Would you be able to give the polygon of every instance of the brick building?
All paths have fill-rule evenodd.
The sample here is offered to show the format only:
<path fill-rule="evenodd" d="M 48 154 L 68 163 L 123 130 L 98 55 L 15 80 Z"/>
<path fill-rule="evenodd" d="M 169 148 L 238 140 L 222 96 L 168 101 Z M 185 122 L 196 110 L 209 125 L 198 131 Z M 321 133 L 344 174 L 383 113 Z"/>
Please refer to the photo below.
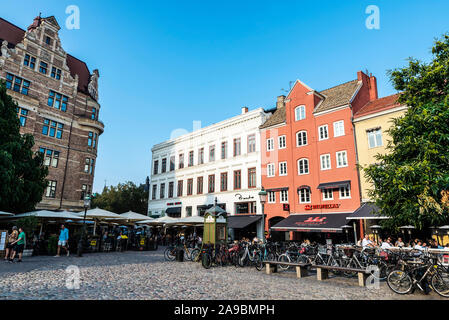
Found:
<path fill-rule="evenodd" d="M 34 150 L 44 153 L 45 165 L 49 167 L 48 186 L 44 193 L 42 202 L 37 205 L 37 209 L 64 210 L 79 210 L 83 208 L 83 198 L 92 191 L 97 154 L 98 140 L 104 129 L 104 124 L 99 120 L 98 85 L 99 71 L 95 70 L 91 73 L 84 62 L 64 52 L 58 33 L 61 28 L 54 17 L 42 18 L 37 16 L 26 31 L 0 18 L 0 42 L 1 46 L 0 67 L 0 78 L 6 81 L 8 92 L 18 104 L 17 112 L 21 122 L 21 133 L 31 133 L 35 139 Z"/>

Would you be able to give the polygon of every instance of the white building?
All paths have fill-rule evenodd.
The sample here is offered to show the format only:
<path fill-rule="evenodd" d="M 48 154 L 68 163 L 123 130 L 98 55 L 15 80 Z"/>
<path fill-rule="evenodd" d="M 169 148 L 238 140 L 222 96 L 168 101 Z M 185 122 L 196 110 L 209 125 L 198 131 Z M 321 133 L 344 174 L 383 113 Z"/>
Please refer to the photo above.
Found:
<path fill-rule="evenodd" d="M 182 136 L 156 145 L 152 149 L 152 164 L 148 215 L 153 216 L 159 216 L 163 214 L 174 217 L 203 216 L 206 210 L 211 207 L 217 198 L 218 203 L 228 214 L 228 221 L 231 235 L 236 237 L 257 235 L 259 237 L 263 236 L 262 210 L 258 194 L 261 189 L 261 163 L 259 126 L 263 124 L 270 115 L 261 108 L 249 112 L 247 108 L 242 108 L 242 114 Z"/>

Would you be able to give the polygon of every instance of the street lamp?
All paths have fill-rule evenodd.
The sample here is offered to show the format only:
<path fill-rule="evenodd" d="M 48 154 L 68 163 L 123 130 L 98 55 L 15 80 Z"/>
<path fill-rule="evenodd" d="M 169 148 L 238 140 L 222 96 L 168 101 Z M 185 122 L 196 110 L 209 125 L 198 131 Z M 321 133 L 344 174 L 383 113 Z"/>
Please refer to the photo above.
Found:
<path fill-rule="evenodd" d="M 78 245 L 78 251 L 77 253 L 78 257 L 82 257 L 82 254 L 83 242 L 86 226 L 85 222 L 88 208 L 90 208 L 91 200 L 90 196 L 88 194 L 84 199 L 84 207 L 85 211 L 84 212 L 83 225 L 81 234 L 80 239 Z"/>
<path fill-rule="evenodd" d="M 267 198 L 267 193 L 262 185 L 262 188 L 258 195 L 259 195 L 260 200 L 262 207 L 262 223 L 263 227 L 262 234 L 262 240 L 263 238 L 265 243 L 265 219 L 264 206 L 266 202 Z"/>

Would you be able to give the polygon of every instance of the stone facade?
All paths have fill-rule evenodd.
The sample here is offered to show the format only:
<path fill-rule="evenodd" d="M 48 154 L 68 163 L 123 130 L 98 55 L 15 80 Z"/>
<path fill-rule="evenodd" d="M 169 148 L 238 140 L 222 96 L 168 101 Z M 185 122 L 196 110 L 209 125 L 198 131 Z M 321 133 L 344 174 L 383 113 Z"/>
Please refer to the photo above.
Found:
<path fill-rule="evenodd" d="M 22 123 L 21 133 L 31 133 L 35 140 L 34 150 L 44 152 L 46 164 L 49 168 L 48 180 L 50 185 L 44 193 L 42 202 L 37 205 L 37 209 L 62 210 L 81 210 L 83 206 L 83 196 L 92 191 L 97 154 L 98 140 L 104 129 L 104 125 L 99 119 L 100 104 L 98 102 L 98 69 L 91 74 L 85 63 L 68 54 L 63 50 L 58 34 L 60 27 L 54 17 L 43 18 L 37 17 L 27 30 L 23 30 L 0 18 L 0 41 L 2 45 L 0 60 L 0 78 L 7 81 L 8 92 L 19 105 L 18 115 Z"/>

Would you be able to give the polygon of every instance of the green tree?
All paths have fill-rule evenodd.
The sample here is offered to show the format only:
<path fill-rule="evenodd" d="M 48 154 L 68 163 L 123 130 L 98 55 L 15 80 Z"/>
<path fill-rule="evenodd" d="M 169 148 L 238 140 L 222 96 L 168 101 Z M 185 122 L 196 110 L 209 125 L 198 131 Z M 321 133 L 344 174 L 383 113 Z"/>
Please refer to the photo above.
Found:
<path fill-rule="evenodd" d="M 93 198 L 91 207 L 96 209 L 96 207 L 120 214 L 130 211 L 147 215 L 149 191 L 145 189 L 145 185 L 138 186 L 132 182 L 127 182 L 116 186 L 105 187 L 101 193 Z"/>
<path fill-rule="evenodd" d="M 47 184 L 46 177 L 48 173 L 48 169 L 43 164 L 43 156 L 39 153 L 33 153 L 34 139 L 30 134 L 20 135 L 20 124 L 17 114 L 17 105 L 7 93 L 4 81 L 0 81 L 0 85 L 0 189 L 0 210 L 15 213 L 21 213 L 34 210 L 36 204 L 42 200 L 42 196 Z"/>
<path fill-rule="evenodd" d="M 388 154 L 376 156 L 377 164 L 365 168 L 365 176 L 375 185 L 370 194 L 380 208 L 382 214 L 392 217 L 384 223 L 391 228 L 396 228 L 402 225 L 411 224 L 421 230 L 432 225 L 439 225 L 448 223 L 449 204 L 447 200 L 447 190 L 449 190 L 449 35 L 445 35 L 440 39 L 435 40 L 432 50 L 432 61 L 426 63 L 410 58 L 408 66 L 390 71 L 389 75 L 396 89 L 401 92 L 399 102 L 409 107 L 405 115 L 401 118 L 395 119 L 391 128 L 388 132 L 391 138 L 387 146 Z"/>

